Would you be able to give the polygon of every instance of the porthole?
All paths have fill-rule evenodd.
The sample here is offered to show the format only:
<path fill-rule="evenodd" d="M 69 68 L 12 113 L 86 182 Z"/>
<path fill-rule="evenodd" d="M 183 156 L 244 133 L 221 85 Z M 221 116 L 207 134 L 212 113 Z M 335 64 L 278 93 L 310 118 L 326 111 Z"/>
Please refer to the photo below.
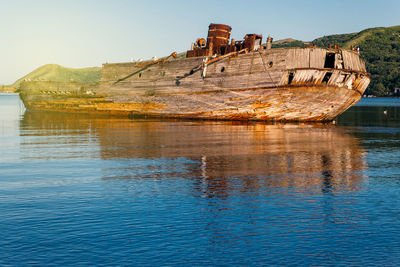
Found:
<path fill-rule="evenodd" d="M 141 79 L 142 73 L 139 73 L 138 77 L 139 75 L 139 79 L 140 77 Z"/>
<path fill-rule="evenodd" d="M 273 66 L 273 62 L 271 60 L 270 63 L 269 61 L 267 65 L 269 69 L 270 68 Z"/>
<path fill-rule="evenodd" d="M 222 67 L 221 69 L 221 73 L 225 71 L 225 67 Z"/>

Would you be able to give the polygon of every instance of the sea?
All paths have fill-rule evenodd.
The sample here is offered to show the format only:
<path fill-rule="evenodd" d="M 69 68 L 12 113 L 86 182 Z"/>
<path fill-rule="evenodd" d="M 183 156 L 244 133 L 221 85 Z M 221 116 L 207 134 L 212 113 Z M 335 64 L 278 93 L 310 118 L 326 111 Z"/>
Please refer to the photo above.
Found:
<path fill-rule="evenodd" d="M 400 266 L 400 98 L 365 98 L 329 124 L 180 120 L 145 119 L 26 111 L 17 94 L 1 94 L 0 99 L 0 266 L 296 266 Z"/>

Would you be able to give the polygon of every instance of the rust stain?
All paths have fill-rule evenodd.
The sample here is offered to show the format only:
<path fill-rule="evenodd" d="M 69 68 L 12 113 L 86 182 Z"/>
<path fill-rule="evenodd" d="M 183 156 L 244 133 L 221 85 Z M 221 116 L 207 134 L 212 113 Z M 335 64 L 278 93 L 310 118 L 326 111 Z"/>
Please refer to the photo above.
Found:
<path fill-rule="evenodd" d="M 179 118 L 237 120 L 262 120 L 285 121 L 327 121 L 332 120 L 355 102 L 359 100 L 360 96 L 358 92 L 344 88 L 332 86 L 317 86 L 309 87 L 289 86 L 291 87 L 282 88 L 275 90 L 266 90 L 267 94 L 254 95 L 250 94 L 246 97 L 234 98 L 230 98 L 218 103 L 209 103 L 209 105 L 196 105 L 192 106 L 186 105 L 179 105 L 179 100 L 175 98 L 174 102 L 165 101 L 170 105 L 153 102 L 133 103 L 115 103 L 104 98 L 95 100 L 85 99 L 43 100 L 31 102 L 25 101 L 28 106 L 33 106 L 32 110 L 48 110 L 79 113 L 96 113 L 116 115 L 128 115 L 157 116 L 175 118 Z M 349 99 L 342 104 L 329 104 L 331 95 L 337 95 Z M 195 101 L 199 100 L 202 103 L 217 97 L 210 94 L 203 100 L 194 98 L 189 101 Z M 326 106 L 329 105 L 329 108 L 321 108 Z"/>
<path fill-rule="evenodd" d="M 255 103 L 251 105 L 251 109 L 265 108 L 265 104 L 261 103 L 260 101 L 256 101 Z"/>
<path fill-rule="evenodd" d="M 128 111 L 133 111 L 145 113 L 148 112 L 158 112 L 167 108 L 167 105 L 163 104 L 151 103 L 100 103 L 96 104 L 96 109 L 99 110 L 109 110 Z"/>
<path fill-rule="evenodd" d="M 298 83 L 294 84 L 287 85 L 270 86 L 260 87 L 247 88 L 233 89 L 229 89 L 223 90 L 219 89 L 215 90 L 199 91 L 175 92 L 177 93 L 159 93 L 157 94 L 161 96 L 184 95 L 198 95 L 215 93 L 228 92 L 236 92 L 251 91 L 264 90 L 271 89 L 275 89 L 280 90 L 278 89 L 298 88 L 302 88 L 308 87 L 306 88 L 329 87 L 336 87 L 351 90 L 358 91 L 355 89 L 349 89 L 345 86 L 332 86 L 325 84 L 312 84 Z"/>

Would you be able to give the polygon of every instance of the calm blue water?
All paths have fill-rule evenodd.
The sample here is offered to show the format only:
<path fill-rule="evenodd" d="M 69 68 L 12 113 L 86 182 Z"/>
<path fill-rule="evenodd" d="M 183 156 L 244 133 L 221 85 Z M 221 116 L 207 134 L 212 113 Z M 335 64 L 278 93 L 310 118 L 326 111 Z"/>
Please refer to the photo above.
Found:
<path fill-rule="evenodd" d="M 281 265 L 365 265 L 396 266 L 400 265 L 400 99 L 366 99 L 342 115 L 335 125 L 313 124 L 276 124 L 224 122 L 159 120 L 138 120 L 80 115 L 26 112 L 16 95 L 0 95 L 0 265 L 10 266 L 37 265 L 41 266 L 56 265 L 67 266 L 100 265 L 112 266 L 129 265 L 174 266 L 179 265 Z"/>

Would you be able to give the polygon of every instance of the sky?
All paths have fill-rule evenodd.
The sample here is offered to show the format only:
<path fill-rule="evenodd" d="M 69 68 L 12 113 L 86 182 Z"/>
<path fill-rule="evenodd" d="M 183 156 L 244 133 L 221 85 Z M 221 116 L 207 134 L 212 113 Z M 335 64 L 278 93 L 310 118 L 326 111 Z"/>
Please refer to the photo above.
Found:
<path fill-rule="evenodd" d="M 10 84 L 37 68 L 45 64 L 57 64 L 72 68 L 99 66 L 107 62 L 127 62 L 132 60 L 166 56 L 175 51 L 182 52 L 190 49 L 190 45 L 199 37 L 206 37 L 209 23 L 229 24 L 233 29 L 231 37 L 239 41 L 247 33 L 258 33 L 265 37 L 271 35 L 275 40 L 290 38 L 309 41 L 326 35 L 357 32 L 368 28 L 400 25 L 400 0 L 383 0 L 379 1 L 367 0 L 333 0 L 329 1 L 303 0 L 299 1 L 279 0 L 240 0 L 211 0 L 195 1 L 167 0 L 161 1 L 147 0 L 0 0 L 0 84 Z"/>

